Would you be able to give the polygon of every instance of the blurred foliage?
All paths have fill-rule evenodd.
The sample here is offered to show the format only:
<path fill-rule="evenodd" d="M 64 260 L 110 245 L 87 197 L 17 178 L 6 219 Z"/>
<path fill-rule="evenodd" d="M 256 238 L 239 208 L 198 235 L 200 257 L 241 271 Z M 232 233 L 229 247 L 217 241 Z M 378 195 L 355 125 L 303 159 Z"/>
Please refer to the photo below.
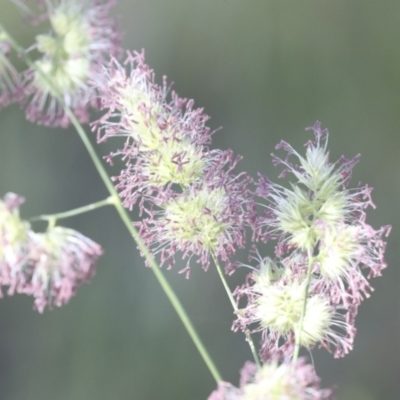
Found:
<path fill-rule="evenodd" d="M 313 352 L 316 367 L 325 387 L 337 383 L 339 400 L 399 399 L 400 395 L 398 380 L 400 367 L 400 281 L 397 263 L 399 258 L 400 190 L 400 2 L 368 0 L 246 0 L 120 0 L 114 12 L 120 15 L 126 49 L 146 49 L 147 60 L 159 77 L 167 75 L 180 95 L 192 98 L 212 116 L 211 127 L 225 127 L 215 137 L 215 148 L 230 148 L 245 157 L 240 166 L 255 177 L 258 170 L 274 179 L 278 174 L 272 166 L 270 156 L 276 143 L 283 139 L 300 148 L 310 137 L 303 129 L 319 119 L 330 131 L 330 146 L 332 158 L 362 154 L 361 162 L 354 170 L 353 185 L 361 181 L 374 187 L 375 211 L 370 212 L 369 221 L 375 227 L 390 223 L 394 228 L 388 243 L 387 259 L 389 267 L 381 278 L 372 281 L 376 292 L 362 306 L 357 321 L 358 332 L 354 351 L 344 359 L 335 360 L 323 350 Z M 7 400 L 46 399 L 69 400 L 179 399 L 204 400 L 216 385 L 149 269 L 145 268 L 136 248 L 113 209 L 103 209 L 64 222 L 104 245 L 105 252 L 92 283 L 82 287 L 69 305 L 40 315 L 32 311 L 32 299 L 23 296 L 5 297 L 0 303 L 0 398 Z M 106 192 L 74 130 L 54 130 L 29 124 L 17 105 L 0 112 L 0 194 L 13 191 L 28 198 L 21 211 L 24 217 L 67 210 L 104 198 Z M 239 370 L 250 354 L 242 334 L 231 332 L 232 311 L 214 269 L 205 273 L 194 265 L 189 281 L 177 274 L 179 264 L 167 276 L 190 315 L 225 379 L 237 383 Z M 0 18 L 21 43 L 28 47 L 32 42 L 32 31 L 12 4 L 3 0 L 0 4 Z M 232 288 L 243 281 L 243 270 L 229 279 Z M 103 155 L 118 146 L 117 140 L 98 148 Z"/>

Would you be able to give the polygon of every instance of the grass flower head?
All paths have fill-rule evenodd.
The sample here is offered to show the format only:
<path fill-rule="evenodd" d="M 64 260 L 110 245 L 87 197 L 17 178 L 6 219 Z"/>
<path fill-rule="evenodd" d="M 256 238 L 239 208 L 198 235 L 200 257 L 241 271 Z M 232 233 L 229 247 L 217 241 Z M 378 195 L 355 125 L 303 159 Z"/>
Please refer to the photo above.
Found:
<path fill-rule="evenodd" d="M 55 227 L 44 233 L 31 233 L 31 241 L 30 262 L 31 264 L 30 279 L 28 283 L 21 291 L 35 298 L 35 308 L 42 313 L 46 306 L 51 307 L 54 305 L 58 307 L 68 302 L 75 293 L 81 284 L 89 281 L 94 274 L 97 261 L 102 252 L 101 246 L 74 230 L 61 227 Z"/>
<path fill-rule="evenodd" d="M 245 331 L 250 327 L 256 332 L 262 332 L 262 347 L 260 353 L 262 359 L 292 357 L 296 336 L 299 335 L 299 345 L 309 349 L 319 345 L 333 352 L 336 357 L 344 356 L 351 350 L 355 332 L 354 327 L 346 321 L 342 309 L 333 303 L 326 293 L 313 283 L 308 291 L 305 312 L 301 320 L 306 292 L 306 274 L 307 270 L 305 258 L 297 257 L 283 259 L 279 265 L 269 259 L 260 260 L 260 266 L 250 274 L 245 285 L 236 289 L 236 294 L 239 299 L 243 296 L 247 296 L 247 305 L 237 313 L 237 319 L 234 323 L 234 330 L 239 328 Z M 298 330 L 301 321 L 301 331 Z"/>
<path fill-rule="evenodd" d="M 69 125 L 69 120 L 63 108 L 63 104 L 71 108 L 81 122 L 88 122 L 89 118 L 88 113 L 90 106 L 97 107 L 97 103 L 94 98 L 95 90 L 89 84 L 89 80 L 95 77 L 108 57 L 119 54 L 119 36 L 115 22 L 109 15 L 109 10 L 114 2 L 107 0 L 49 0 L 45 2 L 46 14 L 50 22 L 51 30 L 48 34 L 37 35 L 35 47 L 43 56 L 35 62 L 35 69 L 29 69 L 25 74 L 25 89 L 26 95 L 31 97 L 26 110 L 28 119 L 45 125 L 64 126 Z"/>
<path fill-rule="evenodd" d="M 182 252 L 184 258 L 188 258 L 187 266 L 182 272 L 189 273 L 189 265 L 193 256 L 197 256 L 204 269 L 208 268 L 210 261 L 210 256 L 214 256 L 224 262 L 228 268 L 230 264 L 230 256 L 239 248 L 243 247 L 245 243 L 245 227 L 251 223 L 252 213 L 252 201 L 248 187 L 251 180 L 246 174 L 234 175 L 233 170 L 240 158 L 234 159 L 231 151 L 220 152 L 220 163 L 203 175 L 203 182 L 187 186 L 181 194 L 171 193 L 157 205 L 151 215 L 138 224 L 146 244 L 154 249 L 155 253 L 161 253 L 162 263 L 167 262 L 172 266 L 176 251 Z"/>
<path fill-rule="evenodd" d="M 124 199 L 124 207 L 131 208 L 141 196 L 150 199 L 169 186 L 174 185 L 184 187 L 199 180 L 205 171 L 213 167 L 215 163 L 214 159 L 218 152 L 211 151 L 205 146 L 211 142 L 212 131 L 205 125 L 209 118 L 201 109 L 195 109 L 193 100 L 180 98 L 175 92 L 171 92 L 165 77 L 161 86 L 155 82 L 155 74 L 145 62 L 144 52 L 129 54 L 125 62 L 129 68 L 122 67 L 115 59 L 104 71 L 103 79 L 95 83 L 101 87 L 101 100 L 102 108 L 107 110 L 106 114 L 94 125 L 98 135 L 98 142 L 104 141 L 111 137 L 125 137 L 125 143 L 123 148 L 109 155 L 108 161 L 112 163 L 115 157 L 121 157 L 126 166 L 116 178 L 116 187 Z"/>
<path fill-rule="evenodd" d="M 28 223 L 20 219 L 19 214 L 19 206 L 24 202 L 23 198 L 13 193 L 8 193 L 0 203 L 0 286 L 8 286 L 8 294 L 13 294 L 21 282 L 21 274 L 28 264 L 29 258 L 29 231 L 30 227 Z"/>
<path fill-rule="evenodd" d="M 241 376 L 240 389 L 226 382 L 220 382 L 217 390 L 210 395 L 208 400 L 315 400 L 332 399 L 333 390 L 320 388 L 320 379 L 318 378 L 312 365 L 306 363 L 304 359 L 299 359 L 295 365 L 285 362 L 279 365 L 278 362 L 274 361 L 264 364 L 258 372 L 255 364 L 247 362 L 241 370 Z"/>
<path fill-rule="evenodd" d="M 296 152 L 288 143 L 282 141 L 277 148 L 286 150 L 287 155 L 284 159 L 273 155 L 274 163 L 285 166 L 281 176 L 291 173 L 296 181 L 291 183 L 291 188 L 287 189 L 272 183 L 265 177 L 260 178 L 257 193 L 267 201 L 266 210 L 259 220 L 259 237 L 264 240 L 278 239 L 277 256 L 292 252 L 315 254 L 314 279 L 318 279 L 329 297 L 351 309 L 353 321 L 358 306 L 363 296 L 368 296 L 368 292 L 372 290 L 362 270 L 369 270 L 368 277 L 379 276 L 386 264 L 384 259 L 385 243 L 383 238 L 389 234 L 391 227 L 385 226 L 376 230 L 366 223 L 366 208 L 374 205 L 371 198 L 372 189 L 368 186 L 359 186 L 353 189 L 348 188 L 352 169 L 359 159 L 359 155 L 349 160 L 342 157 L 334 163 L 330 163 L 327 148 L 328 131 L 317 122 L 314 126 L 308 129 L 314 131 L 315 141 L 308 141 L 305 158 Z M 296 157 L 299 162 L 290 162 L 292 156 Z"/>

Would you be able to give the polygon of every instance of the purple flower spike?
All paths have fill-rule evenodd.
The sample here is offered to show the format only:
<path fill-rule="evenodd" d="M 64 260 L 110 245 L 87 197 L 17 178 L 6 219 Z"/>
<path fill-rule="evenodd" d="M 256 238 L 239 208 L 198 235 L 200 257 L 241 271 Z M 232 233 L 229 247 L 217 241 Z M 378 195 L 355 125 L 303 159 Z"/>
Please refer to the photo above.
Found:
<path fill-rule="evenodd" d="M 253 202 L 248 187 L 251 180 L 246 174 L 235 175 L 234 170 L 240 159 L 230 151 L 212 150 L 208 148 L 213 132 L 205 125 L 209 118 L 201 109 L 195 109 L 193 100 L 183 99 L 173 92 L 168 100 L 170 89 L 165 77 L 161 86 L 156 83 L 154 73 L 144 61 L 144 52 L 128 54 L 127 69 L 113 59 L 108 68 L 104 69 L 104 78 L 95 83 L 100 89 L 102 107 L 108 111 L 101 119 L 92 125 L 97 134 L 98 143 L 113 137 L 125 137 L 124 147 L 106 157 L 111 164 L 117 156 L 126 164 L 119 175 L 114 178 L 115 184 L 126 208 L 131 209 L 138 201 L 141 214 L 145 214 L 144 220 L 136 223 L 147 246 L 161 256 L 161 262 L 173 266 L 177 250 L 188 260 L 187 266 L 181 272 L 189 274 L 189 265 L 192 257 L 196 257 L 203 268 L 207 269 L 210 263 L 210 255 L 214 255 L 229 268 L 229 259 L 236 249 L 245 246 L 245 226 L 255 223 Z"/>
<path fill-rule="evenodd" d="M 120 157 L 126 165 L 118 177 L 114 177 L 116 187 L 124 201 L 124 206 L 131 209 L 140 197 L 151 201 L 168 187 L 174 184 L 183 187 L 200 180 L 204 172 L 215 167 L 215 157 L 219 157 L 219 152 L 210 150 L 206 147 L 211 141 L 212 131 L 205 125 L 209 118 L 201 108 L 194 108 L 194 100 L 182 99 L 173 91 L 169 101 L 170 88 L 165 77 L 161 86 L 155 82 L 155 74 L 145 62 L 143 50 L 141 53 L 129 53 L 125 63 L 128 67 L 122 66 L 114 59 L 105 70 L 103 79 L 95 82 L 96 86 L 101 88 L 101 106 L 108 112 L 92 126 L 96 130 L 99 144 L 111 137 L 126 137 L 123 148 L 110 154 L 106 159 L 112 164 L 114 157 Z"/>
<path fill-rule="evenodd" d="M 305 332 L 300 335 L 300 344 L 308 349 L 311 345 L 318 344 L 332 351 L 337 358 L 343 356 L 351 349 L 356 330 L 354 324 L 359 305 L 373 290 L 367 279 L 380 275 L 386 265 L 384 254 L 386 245 L 384 238 L 390 233 L 390 226 L 385 226 L 376 230 L 366 223 L 366 209 L 370 206 L 375 207 L 371 198 L 371 188 L 367 186 L 348 189 L 352 169 L 359 160 L 359 155 L 349 160 L 343 157 L 332 163 L 327 150 L 328 133 L 318 122 L 308 130 L 314 131 L 315 140 L 306 142 L 306 156 L 299 155 L 287 142 L 281 141 L 277 147 L 287 153 L 284 157 L 273 156 L 273 163 L 284 167 L 284 174 L 295 178 L 288 189 L 273 183 L 261 175 L 256 193 L 267 201 L 264 214 L 258 219 L 256 236 L 263 241 L 277 239 L 275 254 L 283 269 L 272 267 L 274 274 L 278 272 L 282 275 L 271 280 L 270 264 L 261 259 L 259 271 L 251 275 L 246 286 L 237 290 L 238 296 L 245 295 L 249 298 L 247 307 L 238 314 L 238 321 L 234 326 L 243 328 L 252 323 L 260 324 L 256 329 L 263 332 L 263 347 L 260 354 L 265 359 L 272 355 L 286 356 L 291 354 L 298 329 L 299 313 L 298 299 L 304 303 L 306 276 L 310 276 L 306 308 L 302 328 Z M 314 314 L 314 318 L 308 318 L 307 313 Z M 268 272 L 265 279 L 265 268 Z M 308 328 L 307 321 L 311 323 Z"/>
<path fill-rule="evenodd" d="M 275 157 L 295 178 L 297 182 L 292 182 L 290 190 L 261 177 L 257 193 L 267 201 L 265 213 L 259 218 L 257 234 L 259 238 L 265 241 L 272 239 L 278 239 L 277 255 L 282 256 L 292 252 L 306 252 L 308 248 L 317 251 L 314 271 L 325 291 L 347 305 L 358 305 L 361 300 L 361 293 L 367 294 L 371 289 L 360 269 L 369 269 L 369 276 L 378 276 L 386 265 L 384 258 L 385 243 L 383 239 L 390 232 L 390 227 L 386 226 L 376 230 L 366 223 L 365 209 L 374 205 L 371 199 L 371 188 L 367 186 L 348 189 L 352 169 L 359 159 L 359 155 L 349 160 L 342 157 L 334 163 L 330 163 L 327 148 L 328 131 L 317 122 L 314 126 L 308 129 L 314 131 L 315 141 L 307 142 L 306 157 L 301 156 L 287 142 L 281 142 L 279 148 L 283 148 L 288 154 L 284 159 Z M 297 157 L 298 163 L 289 162 L 289 156 Z"/>

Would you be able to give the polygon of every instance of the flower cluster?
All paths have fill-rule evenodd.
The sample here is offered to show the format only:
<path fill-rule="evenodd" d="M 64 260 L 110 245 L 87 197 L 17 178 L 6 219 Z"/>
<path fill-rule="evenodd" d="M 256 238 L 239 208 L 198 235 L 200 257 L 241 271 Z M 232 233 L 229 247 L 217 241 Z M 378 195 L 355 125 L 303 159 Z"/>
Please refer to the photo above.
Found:
<path fill-rule="evenodd" d="M 291 399 L 302 400 L 320 400 L 333 398 L 331 389 L 321 389 L 319 379 L 315 373 L 313 366 L 306 363 L 304 359 L 300 359 L 294 364 L 286 362 L 279 365 L 277 361 L 273 361 L 265 364 L 258 371 L 255 364 L 247 362 L 241 370 L 241 376 L 240 389 L 227 382 L 220 382 L 217 389 L 209 396 L 208 400 L 287 400 Z"/>
<path fill-rule="evenodd" d="M 193 101 L 181 98 L 175 92 L 171 92 L 171 100 L 167 101 L 170 90 L 165 78 L 162 86 L 156 85 L 154 72 L 144 63 L 144 52 L 129 54 L 126 62 L 129 66 L 128 71 L 115 60 L 104 71 L 104 77 L 95 85 L 101 88 L 101 104 L 108 112 L 93 125 L 100 143 L 111 137 L 122 136 L 126 138 L 123 148 L 106 157 L 111 164 L 115 157 L 121 157 L 125 165 L 119 176 L 115 177 L 116 187 L 123 199 L 124 206 L 131 209 L 138 201 L 141 213 L 146 215 L 137 225 L 147 246 L 152 248 L 155 254 L 160 254 L 162 263 L 174 264 L 174 254 L 179 250 L 189 262 L 183 272 L 189 273 L 189 264 L 193 256 L 197 256 L 204 269 L 208 268 L 211 255 L 229 265 L 229 258 L 238 247 L 243 247 L 245 239 L 245 226 L 249 224 L 252 216 L 252 202 L 248 186 L 251 180 L 246 174 L 235 174 L 234 170 L 240 158 L 233 155 L 232 151 L 209 150 L 212 132 L 206 125 L 208 118 L 201 109 L 195 109 Z"/>
<path fill-rule="evenodd" d="M 7 287 L 7 294 L 21 293 L 33 296 L 35 300 L 34 305 L 39 312 L 43 312 L 46 307 L 59 306 L 67 302 L 74 295 L 81 284 L 90 280 L 94 273 L 98 257 L 102 254 L 101 246 L 74 230 L 56 226 L 43 233 L 36 233 L 31 230 L 28 223 L 20 219 L 18 208 L 24 201 L 24 199 L 12 193 L 8 193 L 0 204 L 0 287 Z"/>
<path fill-rule="evenodd" d="M 327 150 L 328 132 L 317 123 L 311 128 L 316 139 L 307 143 L 306 157 L 301 156 L 287 143 L 282 141 L 276 148 L 286 150 L 287 156 L 283 159 L 273 155 L 274 164 L 284 166 L 281 178 L 291 172 L 297 181 L 288 189 L 273 183 L 261 175 L 256 193 L 268 203 L 262 205 L 266 210 L 258 219 L 256 236 L 264 241 L 277 239 L 275 260 L 264 259 L 257 254 L 258 268 L 251 273 L 246 284 L 236 291 L 238 297 L 247 296 L 247 306 L 240 310 L 234 327 L 243 329 L 252 324 L 257 324 L 254 330 L 262 332 L 263 342 L 260 354 L 264 361 L 272 357 L 289 358 L 293 353 L 295 341 L 309 349 L 316 345 L 322 346 L 333 352 L 336 358 L 343 356 L 351 350 L 355 332 L 354 322 L 360 303 L 372 290 L 367 278 L 378 276 L 386 265 L 384 258 L 385 243 L 383 237 L 389 235 L 390 227 L 385 226 L 376 231 L 367 224 L 365 210 L 369 206 L 373 206 L 370 186 L 348 189 L 351 171 L 360 156 L 348 160 L 343 157 L 331 164 Z M 298 163 L 291 163 L 290 156 L 298 158 Z M 368 270 L 367 277 L 362 270 Z"/>
<path fill-rule="evenodd" d="M 272 358 L 281 359 L 292 356 L 294 350 L 296 335 L 298 335 L 300 345 L 308 349 L 318 345 L 322 346 L 328 349 L 333 348 L 336 356 L 342 356 L 350 350 L 355 333 L 354 327 L 348 322 L 344 316 L 343 306 L 333 304 L 325 293 L 321 291 L 316 282 L 312 281 L 306 292 L 307 281 L 306 277 L 307 269 L 307 258 L 299 255 L 282 259 L 279 265 L 275 262 L 268 258 L 263 259 L 259 258 L 259 266 L 249 275 L 246 285 L 235 290 L 238 297 L 247 296 L 247 307 L 240 310 L 238 317 L 234 324 L 234 329 L 246 329 L 248 325 L 257 324 L 253 331 L 262 333 L 262 346 L 260 352 L 262 360 L 268 360 Z M 302 317 L 306 293 L 307 297 L 304 314 L 299 333 L 299 323 Z"/>
<path fill-rule="evenodd" d="M 120 39 L 115 20 L 109 17 L 109 11 L 115 2 L 111 0 L 49 0 L 45 2 L 46 8 L 44 15 L 50 21 L 51 31 L 47 34 L 41 34 L 36 37 L 36 44 L 32 47 L 41 53 L 41 58 L 35 61 L 35 66 L 24 73 L 24 90 L 26 96 L 30 97 L 26 110 L 27 118 L 40 124 L 66 127 L 69 123 L 69 119 L 63 107 L 70 107 L 81 123 L 89 121 L 89 108 L 98 106 L 94 96 L 95 92 L 94 88 L 88 84 L 89 78 L 93 78 L 99 73 L 101 66 L 109 57 L 118 55 L 120 51 L 119 46 Z"/>
<path fill-rule="evenodd" d="M 49 21 L 50 32 L 36 36 L 36 42 L 27 52 L 34 50 L 41 55 L 21 77 L 9 61 L 10 42 L 0 30 L 0 108 L 14 101 L 25 101 L 27 118 L 40 124 L 65 127 L 70 123 L 69 108 L 81 123 L 89 122 L 90 107 L 106 110 L 104 115 L 92 124 L 99 144 L 117 136 L 124 138 L 123 147 L 105 157 L 108 162 L 122 161 L 123 167 L 119 175 L 112 178 L 124 206 L 131 211 L 137 205 L 142 219 L 134 223 L 146 247 L 170 268 L 178 251 L 187 262 L 181 272 L 188 277 L 193 259 L 207 271 L 213 258 L 215 264 L 224 263 L 227 274 L 233 270 L 232 255 L 246 244 L 246 228 L 253 227 L 253 241 L 276 241 L 274 258 L 262 257 L 254 244 L 251 259 L 256 262 L 244 285 L 236 289 L 237 305 L 233 329 L 244 331 L 248 340 L 253 332 L 261 332 L 260 367 L 248 362 L 242 369 L 240 388 L 221 381 L 208 400 L 322 400 L 331 398 L 333 391 L 321 389 L 313 367 L 298 357 L 300 348 L 324 347 L 338 358 L 346 355 L 352 348 L 356 331 L 355 320 L 359 305 L 373 291 L 368 279 L 378 276 L 386 266 L 384 255 L 389 225 L 376 230 L 366 223 L 366 209 L 373 205 L 370 186 L 349 187 L 352 170 L 360 156 L 329 161 L 328 133 L 318 122 L 310 128 L 315 138 L 306 143 L 305 156 L 300 155 L 289 143 L 282 141 L 275 148 L 287 152 L 283 158 L 272 154 L 274 164 L 284 166 L 280 178 L 293 177 L 289 188 L 273 183 L 261 174 L 255 192 L 249 190 L 253 180 L 245 173 L 237 173 L 236 168 L 241 159 L 230 150 L 214 150 L 210 148 L 214 132 L 207 125 L 209 117 L 189 99 L 178 97 L 165 77 L 161 85 L 157 84 L 154 71 L 145 63 L 144 52 L 128 53 L 123 66 L 118 62 L 120 35 L 109 12 L 114 0 L 38 0 L 38 5 L 46 10 L 37 18 L 28 12 L 34 22 Z M 25 199 L 9 192 L 0 203 L 0 297 L 4 288 L 9 295 L 20 293 L 32 296 L 37 311 L 67 303 L 81 284 L 90 280 L 102 251 L 100 246 L 78 232 L 51 224 L 45 233 L 35 233 L 19 216 L 19 207 Z M 261 197 L 262 214 L 258 216 L 254 196 Z M 24 11 L 29 10 L 22 0 L 14 0 Z"/>
<path fill-rule="evenodd" d="M 0 109 L 8 105 L 16 100 L 20 100 L 22 96 L 22 84 L 20 76 L 8 58 L 10 50 L 10 44 L 5 33 L 0 30 Z"/>
<path fill-rule="evenodd" d="M 154 199 L 160 191 L 164 193 L 164 188 L 173 184 L 183 187 L 199 180 L 205 169 L 213 169 L 215 165 L 214 159 L 217 154 L 206 147 L 211 141 L 212 131 L 205 125 L 209 118 L 201 109 L 193 109 L 194 101 L 180 98 L 173 92 L 171 101 L 166 100 L 170 91 L 165 78 L 161 87 L 155 83 L 155 74 L 145 63 L 144 52 L 133 54 L 129 53 L 125 62 L 127 69 L 113 59 L 109 67 L 104 69 L 102 80 L 94 82 L 96 86 L 101 88 L 101 107 L 109 111 L 94 125 L 97 132 L 97 138 L 99 143 L 116 136 L 126 137 L 125 145 L 121 150 L 111 153 L 108 158 L 109 162 L 119 155 L 125 163 L 125 167 L 115 179 L 118 183 L 116 187 L 124 200 L 124 206 L 131 209 L 139 198 Z"/>

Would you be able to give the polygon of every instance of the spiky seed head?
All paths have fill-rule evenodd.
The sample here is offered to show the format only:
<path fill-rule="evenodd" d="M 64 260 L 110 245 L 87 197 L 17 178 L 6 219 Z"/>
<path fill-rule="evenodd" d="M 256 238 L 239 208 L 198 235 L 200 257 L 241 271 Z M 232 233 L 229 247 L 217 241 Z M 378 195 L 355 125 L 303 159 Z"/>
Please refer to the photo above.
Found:
<path fill-rule="evenodd" d="M 211 190 L 205 188 L 195 193 L 193 197 L 186 196 L 179 198 L 164 205 L 166 222 L 165 229 L 166 235 L 170 235 L 170 240 L 186 242 L 191 242 L 194 244 L 199 244 L 207 250 L 214 250 L 220 241 L 220 236 L 226 232 L 229 227 L 229 221 L 225 222 L 222 218 L 222 214 L 226 207 L 227 197 L 225 190 L 222 188 Z"/>
<path fill-rule="evenodd" d="M 305 358 L 301 358 L 294 364 L 288 361 L 279 364 L 276 360 L 271 360 L 267 362 L 259 369 L 251 362 L 246 362 L 241 371 L 240 388 L 234 386 L 227 382 L 219 382 L 218 389 L 209 396 L 208 400 L 290 400 L 322 400 L 331 399 L 333 394 L 333 390 L 320 388 L 320 381 L 316 374 L 313 366 L 306 363 Z"/>
<path fill-rule="evenodd" d="M 340 278 L 346 280 L 353 263 L 362 256 L 362 248 L 359 242 L 361 227 L 348 225 L 337 226 L 335 230 L 331 228 L 325 231 L 323 238 L 320 243 L 318 257 L 321 274 L 327 279 L 335 281 Z"/>
<path fill-rule="evenodd" d="M 257 277 L 254 290 L 260 294 L 255 301 L 255 306 L 254 317 L 263 329 L 272 331 L 283 337 L 291 333 L 297 333 L 297 329 L 301 316 L 304 305 L 305 289 L 305 281 L 301 282 L 295 281 L 287 285 L 261 285 Z M 320 342 L 326 334 L 330 325 L 333 313 L 328 301 L 322 297 L 318 296 L 308 296 L 307 303 L 301 333 L 301 340 L 300 344 L 308 348 Z"/>
<path fill-rule="evenodd" d="M 172 140 L 161 144 L 156 151 L 150 152 L 150 154 L 143 156 L 144 163 L 143 168 L 143 173 L 149 175 L 149 183 L 156 186 L 164 186 L 170 183 L 175 183 L 183 187 L 198 179 L 204 168 L 205 160 L 201 152 L 201 148 L 191 143 L 187 140 L 177 141 Z"/>
<path fill-rule="evenodd" d="M 30 281 L 21 292 L 31 295 L 35 298 L 35 306 L 39 312 L 43 312 L 45 307 L 60 306 L 68 302 L 82 283 L 88 282 L 94 273 L 97 261 L 102 252 L 101 247 L 90 239 L 76 231 L 71 229 L 60 227 L 55 227 L 44 233 L 31 233 L 31 243 L 30 260 L 32 268 Z"/>
<path fill-rule="evenodd" d="M 31 68 L 25 72 L 25 93 L 30 99 L 26 110 L 28 119 L 47 125 L 66 126 L 70 123 L 64 109 L 64 104 L 72 109 L 80 122 L 88 122 L 88 108 L 99 106 L 94 98 L 97 91 L 95 87 L 89 85 L 89 80 L 98 77 L 103 63 L 111 56 L 115 56 L 120 52 L 119 45 L 119 34 L 114 20 L 107 14 L 113 4 L 111 0 L 86 0 L 78 1 L 50 0 L 45 2 L 47 10 L 44 15 L 50 20 L 51 32 L 37 36 L 35 48 L 42 54 L 41 58 L 35 61 L 35 68 Z"/>

